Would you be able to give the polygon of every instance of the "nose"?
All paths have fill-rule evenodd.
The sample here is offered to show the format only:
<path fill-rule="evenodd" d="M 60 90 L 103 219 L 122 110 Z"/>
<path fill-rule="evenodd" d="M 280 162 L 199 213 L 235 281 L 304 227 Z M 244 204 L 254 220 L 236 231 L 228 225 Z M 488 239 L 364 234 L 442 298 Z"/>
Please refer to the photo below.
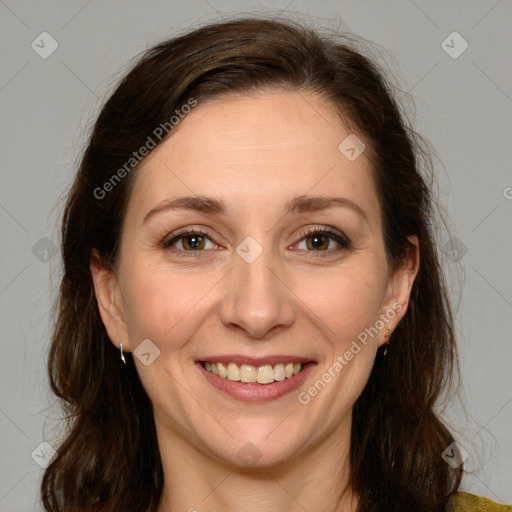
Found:
<path fill-rule="evenodd" d="M 243 331 L 246 337 L 263 340 L 280 329 L 290 327 L 295 320 L 296 314 L 293 291 L 288 286 L 283 266 L 273 251 L 266 248 L 253 262 L 247 261 L 237 253 L 233 255 L 233 266 L 227 277 L 225 293 L 220 309 L 221 320 L 226 327 Z"/>

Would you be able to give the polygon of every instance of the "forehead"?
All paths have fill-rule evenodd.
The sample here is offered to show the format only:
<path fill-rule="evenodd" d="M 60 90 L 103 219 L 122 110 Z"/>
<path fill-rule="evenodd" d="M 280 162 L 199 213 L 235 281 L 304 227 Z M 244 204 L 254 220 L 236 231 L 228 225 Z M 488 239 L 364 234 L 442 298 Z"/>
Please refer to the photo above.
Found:
<path fill-rule="evenodd" d="M 219 197 L 229 204 L 245 209 L 252 204 L 254 208 L 280 206 L 290 198 L 306 194 L 321 195 L 340 194 L 359 203 L 361 207 L 379 217 L 378 201 L 373 182 L 371 165 L 364 153 L 351 162 L 338 147 L 352 135 L 343 123 L 332 105 L 314 93 L 272 91 L 246 95 L 234 95 L 200 102 L 179 124 L 167 139 L 148 155 L 137 170 L 133 186 L 136 192 L 130 201 L 129 210 L 137 210 L 140 216 L 159 201 L 182 195 L 207 195 Z"/>

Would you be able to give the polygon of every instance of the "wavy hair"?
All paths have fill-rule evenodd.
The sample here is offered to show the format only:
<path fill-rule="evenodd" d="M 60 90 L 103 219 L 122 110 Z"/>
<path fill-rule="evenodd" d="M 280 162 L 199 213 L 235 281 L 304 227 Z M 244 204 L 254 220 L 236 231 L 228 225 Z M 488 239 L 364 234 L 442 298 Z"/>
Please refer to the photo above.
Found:
<path fill-rule="evenodd" d="M 268 88 L 295 91 L 313 91 L 330 102 L 350 129 L 364 140 L 373 169 L 382 215 L 386 255 L 392 268 L 400 266 L 411 235 L 417 235 L 421 258 L 407 313 L 393 333 L 386 359 L 379 348 L 369 381 L 354 406 L 350 456 L 350 485 L 359 498 L 358 512 L 447 511 L 461 480 L 462 466 L 453 470 L 440 455 L 454 439 L 435 409 L 458 367 L 452 315 L 436 246 L 431 157 L 394 98 L 396 92 L 380 68 L 357 47 L 357 39 L 349 35 L 328 36 L 292 21 L 244 18 L 204 26 L 164 42 L 146 51 L 126 74 L 105 103 L 95 123 L 65 206 L 62 224 L 63 274 L 56 306 L 48 366 L 51 388 L 63 406 L 66 429 L 54 460 L 45 471 L 41 486 L 42 501 L 48 512 L 120 511 L 155 512 L 162 494 L 163 475 L 151 403 L 139 379 L 131 354 L 126 355 L 127 365 L 122 364 L 100 318 L 89 267 L 91 251 L 97 248 L 105 265 L 114 268 L 118 256 L 123 220 L 137 167 L 125 166 L 159 126 L 165 125 L 187 102 L 230 94 L 249 93 Z M 115 173 L 124 166 L 123 179 L 112 182 Z"/>

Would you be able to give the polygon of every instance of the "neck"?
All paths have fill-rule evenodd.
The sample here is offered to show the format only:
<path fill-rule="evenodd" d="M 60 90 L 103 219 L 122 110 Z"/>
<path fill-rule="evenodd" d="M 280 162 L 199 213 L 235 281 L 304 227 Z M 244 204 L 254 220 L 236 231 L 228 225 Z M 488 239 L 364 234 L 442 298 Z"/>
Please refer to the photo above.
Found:
<path fill-rule="evenodd" d="M 268 512 L 303 512 L 307 510 L 320 510 L 328 512 L 354 512 L 357 508 L 357 498 L 349 489 L 349 467 L 350 421 L 346 421 L 342 432 L 338 429 L 320 445 L 313 446 L 306 452 L 282 463 L 263 467 L 240 467 L 211 456 L 174 432 L 170 432 L 166 426 L 157 426 L 160 450 L 164 473 L 164 489 L 158 512 L 233 512 L 241 510 L 252 512 L 264 510 Z"/>

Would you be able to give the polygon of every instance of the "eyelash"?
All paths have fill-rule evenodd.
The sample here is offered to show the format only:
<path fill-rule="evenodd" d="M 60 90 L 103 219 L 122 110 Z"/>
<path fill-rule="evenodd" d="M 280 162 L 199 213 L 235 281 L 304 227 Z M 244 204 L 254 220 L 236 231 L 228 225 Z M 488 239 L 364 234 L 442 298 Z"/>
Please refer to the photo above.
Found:
<path fill-rule="evenodd" d="M 175 242 L 192 235 L 199 235 L 206 238 L 214 243 L 210 236 L 205 232 L 200 229 L 195 229 L 190 228 L 167 235 L 162 241 L 161 245 L 164 249 L 179 253 L 187 253 L 187 257 L 198 257 L 207 250 L 189 251 L 172 247 Z M 351 242 L 349 238 L 340 231 L 331 229 L 326 227 L 320 228 L 311 228 L 299 234 L 300 238 L 298 243 L 302 241 L 309 236 L 316 234 L 328 236 L 340 245 L 342 249 L 351 249 Z M 323 257 L 331 254 L 334 250 L 318 251 L 311 250 L 305 252 L 314 253 L 307 257 Z"/>
<path fill-rule="evenodd" d="M 195 235 L 199 235 L 206 238 L 210 239 L 210 236 L 205 232 L 199 229 L 193 229 L 189 228 L 175 233 L 172 233 L 165 237 L 161 244 L 162 248 L 169 250 L 173 252 L 188 253 L 187 257 L 197 257 L 205 250 L 197 251 L 189 251 L 173 248 L 172 246 L 175 242 L 188 236 Z"/>
<path fill-rule="evenodd" d="M 351 248 L 351 241 L 345 234 L 332 228 L 324 227 L 319 228 L 309 228 L 299 234 L 299 242 L 301 242 L 308 237 L 314 235 L 324 235 L 338 243 L 341 248 L 337 250 L 345 250 Z M 309 253 L 308 257 L 325 257 L 332 254 L 337 249 L 328 249 L 330 250 L 322 251 L 308 250 L 305 252 Z"/>

